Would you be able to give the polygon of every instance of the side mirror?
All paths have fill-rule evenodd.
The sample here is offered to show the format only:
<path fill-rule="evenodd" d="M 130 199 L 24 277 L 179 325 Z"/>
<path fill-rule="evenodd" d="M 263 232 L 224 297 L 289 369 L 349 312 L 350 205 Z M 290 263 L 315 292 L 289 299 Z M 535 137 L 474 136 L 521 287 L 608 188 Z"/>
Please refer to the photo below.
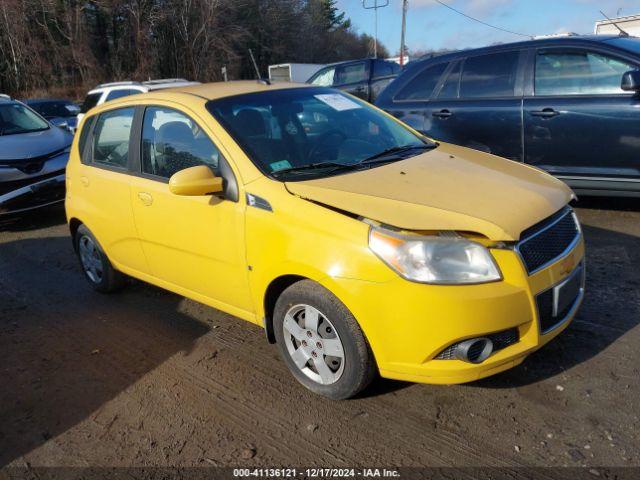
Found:
<path fill-rule="evenodd" d="M 629 71 L 623 74 L 621 84 L 621 89 L 625 91 L 640 92 L 640 70 L 632 70 L 634 71 Z"/>
<path fill-rule="evenodd" d="M 174 194 L 184 196 L 201 196 L 223 192 L 223 181 L 222 177 L 217 177 L 208 166 L 201 165 L 182 170 L 174 174 L 169 181 L 169 190 Z"/>

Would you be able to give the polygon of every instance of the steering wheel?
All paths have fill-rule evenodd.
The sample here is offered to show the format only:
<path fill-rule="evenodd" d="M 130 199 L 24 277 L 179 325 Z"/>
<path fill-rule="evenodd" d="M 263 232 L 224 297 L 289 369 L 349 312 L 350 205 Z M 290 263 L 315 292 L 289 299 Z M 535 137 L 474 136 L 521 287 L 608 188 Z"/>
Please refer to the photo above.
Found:
<path fill-rule="evenodd" d="M 327 148 L 324 144 L 329 138 L 334 137 L 339 137 L 339 141 L 336 145 L 343 142 L 348 138 L 346 134 L 339 129 L 333 128 L 321 134 L 316 140 L 314 145 L 310 149 L 307 156 L 307 160 L 312 160 L 318 153 L 322 152 L 322 147 Z"/>

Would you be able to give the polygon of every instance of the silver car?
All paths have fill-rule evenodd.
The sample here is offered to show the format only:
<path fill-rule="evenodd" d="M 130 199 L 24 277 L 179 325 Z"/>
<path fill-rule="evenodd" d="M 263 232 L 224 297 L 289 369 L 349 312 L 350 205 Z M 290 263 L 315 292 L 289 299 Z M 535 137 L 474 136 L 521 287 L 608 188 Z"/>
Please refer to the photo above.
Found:
<path fill-rule="evenodd" d="M 22 212 L 64 201 L 65 191 L 65 170 L 73 137 L 69 132 L 54 126 L 24 104 L 0 95 L 0 217 Z"/>

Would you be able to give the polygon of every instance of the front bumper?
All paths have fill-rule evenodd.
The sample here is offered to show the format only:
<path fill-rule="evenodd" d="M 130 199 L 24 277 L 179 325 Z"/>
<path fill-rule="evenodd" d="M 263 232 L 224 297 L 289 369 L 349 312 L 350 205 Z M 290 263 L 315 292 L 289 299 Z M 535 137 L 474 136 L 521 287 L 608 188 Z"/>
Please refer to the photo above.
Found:
<path fill-rule="evenodd" d="M 31 173 L 24 165 L 0 164 L 0 216 L 12 215 L 64 201 L 65 193 L 65 172 L 69 154 L 63 153 L 45 160 L 33 161 L 36 166 Z"/>
<path fill-rule="evenodd" d="M 504 276 L 503 281 L 479 285 L 457 286 L 441 286 L 416 284 L 399 278 L 388 283 L 375 283 L 349 279 L 336 279 L 345 295 L 354 301 L 346 301 L 347 305 L 358 319 L 371 346 L 381 375 L 387 378 L 426 383 L 448 384 L 469 382 L 506 370 L 521 363 L 527 356 L 550 341 L 569 325 L 580 305 L 584 291 L 583 282 L 576 298 L 565 312 L 565 316 L 549 329 L 542 328 L 537 296 L 564 283 L 579 268 L 584 269 L 584 243 L 582 237 L 566 255 L 534 274 L 528 275 L 518 254 L 514 250 L 500 249 L 491 250 Z M 475 364 L 457 360 L 442 360 L 434 358 L 452 343 L 514 329 L 518 331 L 518 341 L 494 353 L 482 363 Z"/>
<path fill-rule="evenodd" d="M 49 175 L 45 178 L 40 177 L 36 177 L 26 184 L 0 195 L 0 217 L 10 215 L 21 213 L 38 208 L 63 202 L 65 197 L 65 172 L 63 170 Z"/>

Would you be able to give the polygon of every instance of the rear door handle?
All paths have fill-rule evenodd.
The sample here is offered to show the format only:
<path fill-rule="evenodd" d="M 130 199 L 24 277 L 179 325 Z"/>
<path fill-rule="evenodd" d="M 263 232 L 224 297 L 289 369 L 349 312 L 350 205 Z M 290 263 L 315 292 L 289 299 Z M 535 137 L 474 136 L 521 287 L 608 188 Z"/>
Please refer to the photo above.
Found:
<path fill-rule="evenodd" d="M 530 115 L 537 117 L 546 118 L 551 118 L 556 116 L 560 114 L 561 113 L 557 111 L 552 108 L 544 108 L 544 109 L 536 111 L 532 111 L 531 110 Z"/>
<path fill-rule="evenodd" d="M 445 119 L 450 117 L 454 114 L 448 110 L 444 109 L 439 111 L 434 111 L 432 114 L 433 117 L 441 118 Z"/>
<path fill-rule="evenodd" d="M 84 187 L 88 187 L 89 185 L 89 179 L 87 177 L 83 176 L 81 176 L 80 179 L 81 182 Z"/>
<path fill-rule="evenodd" d="M 144 192 L 138 192 L 138 196 L 139 198 L 145 206 L 151 206 L 153 202 L 153 198 L 151 194 Z"/>

